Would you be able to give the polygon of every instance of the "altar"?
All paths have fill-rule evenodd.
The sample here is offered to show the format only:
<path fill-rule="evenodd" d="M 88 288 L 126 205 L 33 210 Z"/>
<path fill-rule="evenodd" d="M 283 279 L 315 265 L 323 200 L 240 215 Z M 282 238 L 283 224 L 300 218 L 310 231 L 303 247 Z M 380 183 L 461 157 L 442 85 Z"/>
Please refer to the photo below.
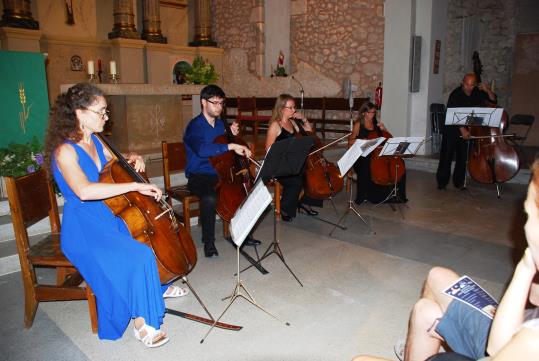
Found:
<path fill-rule="evenodd" d="M 124 153 L 132 151 L 142 154 L 161 153 L 161 141 L 177 142 L 182 140 L 185 127 L 192 118 L 200 113 L 200 92 L 204 85 L 183 85 L 127 84 L 94 84 L 106 94 L 110 114 L 108 123 L 105 128 L 106 132 L 110 134 L 110 138 L 118 150 Z M 61 86 L 61 92 L 66 92 L 72 84 L 65 84 Z"/>

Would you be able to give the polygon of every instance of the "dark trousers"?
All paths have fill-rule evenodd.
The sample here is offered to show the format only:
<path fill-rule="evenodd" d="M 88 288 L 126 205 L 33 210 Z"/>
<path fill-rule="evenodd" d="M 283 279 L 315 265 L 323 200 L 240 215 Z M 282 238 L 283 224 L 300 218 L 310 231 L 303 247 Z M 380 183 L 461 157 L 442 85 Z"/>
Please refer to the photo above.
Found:
<path fill-rule="evenodd" d="M 467 141 L 463 140 L 458 126 L 445 126 L 442 137 L 442 143 L 440 153 L 440 158 L 436 175 L 439 189 L 445 187 L 449 182 L 451 174 L 451 165 L 454 153 L 455 155 L 455 167 L 453 171 L 453 183 L 457 188 L 461 188 L 464 184 L 466 173 L 467 147 L 468 149 Z"/>
<path fill-rule="evenodd" d="M 278 180 L 282 187 L 281 204 L 281 212 L 291 217 L 295 217 L 297 209 L 300 203 L 303 203 L 311 206 L 322 207 L 323 205 L 323 200 L 314 199 L 304 195 L 300 201 L 299 196 L 303 188 L 303 175 L 294 175 L 296 176 L 279 177 Z"/>
<path fill-rule="evenodd" d="M 355 203 L 360 204 L 366 200 L 372 203 L 379 203 L 385 200 L 392 191 L 394 186 L 392 185 L 380 185 L 373 182 L 371 175 L 371 162 L 372 154 L 367 157 L 360 157 L 353 166 L 353 168 L 357 175 L 357 185 Z M 407 202 L 406 191 L 406 173 L 404 173 L 400 180 L 397 183 L 397 197 L 400 202 Z"/>
<path fill-rule="evenodd" d="M 299 196 L 301 192 L 303 185 L 303 175 L 297 175 L 295 176 L 279 177 L 278 180 L 282 186 L 281 205 L 281 212 L 286 215 L 291 217 L 295 217 L 299 201 Z"/>
<path fill-rule="evenodd" d="M 216 186 L 218 182 L 218 178 L 216 175 L 200 174 L 192 174 L 188 180 L 188 190 L 200 198 L 200 214 L 199 218 L 202 228 L 202 243 L 214 243 L 215 237 L 216 202 L 217 202 Z"/>

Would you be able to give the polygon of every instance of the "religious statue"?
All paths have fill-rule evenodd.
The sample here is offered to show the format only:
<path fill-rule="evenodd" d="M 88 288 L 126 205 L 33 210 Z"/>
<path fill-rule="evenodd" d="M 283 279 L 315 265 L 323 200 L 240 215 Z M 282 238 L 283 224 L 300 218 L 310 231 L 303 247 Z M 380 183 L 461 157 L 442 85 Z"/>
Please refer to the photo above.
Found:
<path fill-rule="evenodd" d="M 277 66 L 273 74 L 274 75 L 278 77 L 286 77 L 287 75 L 284 65 L 284 55 L 282 51 L 280 51 L 279 54 Z"/>

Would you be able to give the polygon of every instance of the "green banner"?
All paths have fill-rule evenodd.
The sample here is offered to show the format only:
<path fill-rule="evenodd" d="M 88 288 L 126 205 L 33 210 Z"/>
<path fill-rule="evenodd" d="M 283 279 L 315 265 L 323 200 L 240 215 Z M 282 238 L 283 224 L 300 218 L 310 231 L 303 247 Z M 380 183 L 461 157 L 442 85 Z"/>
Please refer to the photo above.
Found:
<path fill-rule="evenodd" d="M 45 70 L 45 62 L 44 55 L 40 53 L 5 51 L 0 51 L 0 108 L 0 149 L 11 143 L 27 143 L 35 136 L 43 144 L 45 130 L 47 126 L 49 109 L 47 84 Z"/>

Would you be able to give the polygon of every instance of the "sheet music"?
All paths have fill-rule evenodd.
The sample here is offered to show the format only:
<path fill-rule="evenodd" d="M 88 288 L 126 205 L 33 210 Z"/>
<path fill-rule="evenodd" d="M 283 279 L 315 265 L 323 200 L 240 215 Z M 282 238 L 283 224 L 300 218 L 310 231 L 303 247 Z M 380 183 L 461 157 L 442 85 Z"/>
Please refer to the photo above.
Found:
<path fill-rule="evenodd" d="M 272 196 L 262 180 L 258 180 L 255 184 L 250 193 L 243 203 L 237 211 L 231 221 L 230 228 L 230 233 L 235 244 L 239 247 L 244 241 L 260 217 L 272 200 Z"/>
<path fill-rule="evenodd" d="M 424 143 L 425 139 L 424 137 L 394 137 L 388 139 L 382 150 L 379 155 L 381 156 L 402 155 L 415 155 L 419 149 L 422 144 Z"/>
<path fill-rule="evenodd" d="M 354 143 L 337 162 L 341 176 L 344 176 L 357 160 L 361 156 L 367 156 L 373 150 L 381 143 L 385 140 L 384 136 L 379 138 L 367 140 L 365 139 L 357 139 Z"/>
<path fill-rule="evenodd" d="M 447 108 L 445 122 L 446 125 L 458 125 L 463 126 L 467 125 L 476 126 L 480 126 L 499 127 L 503 113 L 503 108 L 473 107 L 459 107 L 457 108 Z"/>

